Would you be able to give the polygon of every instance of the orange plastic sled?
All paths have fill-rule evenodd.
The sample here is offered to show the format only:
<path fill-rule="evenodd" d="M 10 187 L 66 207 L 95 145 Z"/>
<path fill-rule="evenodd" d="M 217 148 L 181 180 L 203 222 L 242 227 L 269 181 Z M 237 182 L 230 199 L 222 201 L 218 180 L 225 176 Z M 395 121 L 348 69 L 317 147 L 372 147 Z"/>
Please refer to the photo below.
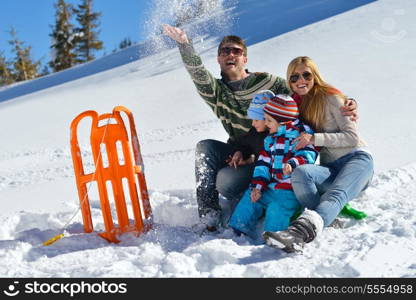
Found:
<path fill-rule="evenodd" d="M 118 243 L 117 236 L 125 232 L 134 232 L 138 235 L 149 230 L 152 225 L 152 213 L 144 173 L 144 167 L 132 113 L 126 108 L 122 106 L 116 106 L 112 113 L 103 114 L 99 116 L 96 112 L 91 110 L 81 113 L 72 121 L 70 131 L 71 151 L 85 232 L 89 233 L 94 230 L 92 220 L 87 185 L 90 181 L 96 181 L 98 190 L 105 228 L 105 232 L 98 234 L 109 242 Z M 95 169 L 93 173 L 85 174 L 77 134 L 78 124 L 84 117 L 91 117 L 92 121 L 90 139 Z M 129 219 L 122 181 L 123 177 L 127 179 L 130 198 L 132 203 L 132 209 L 134 217 L 134 224 Z M 106 184 L 109 180 L 111 183 L 113 192 L 118 225 L 113 220 Z M 129 121 L 132 141 L 130 141 L 120 112 L 126 113 Z M 119 141 L 121 145 L 123 158 L 119 160 L 117 145 Z M 103 164 L 103 152 L 105 148 L 109 166 Z M 107 120 L 105 125 L 99 126 L 99 121 Z M 139 188 L 141 201 L 139 201 L 137 185 Z M 131 148 L 133 149 L 134 162 L 133 163 Z M 135 179 L 137 173 L 137 184 Z"/>

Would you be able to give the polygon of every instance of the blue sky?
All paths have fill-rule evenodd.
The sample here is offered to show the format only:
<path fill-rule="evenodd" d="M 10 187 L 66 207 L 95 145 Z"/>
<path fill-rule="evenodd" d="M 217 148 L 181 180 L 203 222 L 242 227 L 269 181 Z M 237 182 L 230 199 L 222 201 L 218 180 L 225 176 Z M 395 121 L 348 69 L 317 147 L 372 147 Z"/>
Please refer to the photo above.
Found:
<path fill-rule="evenodd" d="M 11 57 L 8 41 L 10 39 L 9 30 L 12 25 L 17 31 L 19 39 L 25 42 L 26 46 L 32 46 L 32 58 L 37 59 L 42 59 L 42 64 L 46 64 L 49 60 L 50 46 L 50 39 L 49 35 L 52 30 L 51 25 L 55 24 L 55 13 L 54 4 L 58 0 L 1 0 L 0 13 L 0 51 L 4 51 L 5 57 Z M 101 25 L 100 27 L 101 31 L 99 37 L 104 43 L 105 49 L 97 54 L 99 58 L 104 52 L 111 53 L 119 44 L 124 38 L 129 37 L 133 41 L 139 41 L 144 38 L 143 36 L 145 17 L 152 2 L 151 0 L 94 0 L 94 10 L 103 14 L 100 19 Z M 82 2 L 79 0 L 67 0 L 68 3 L 77 4 Z"/>
<path fill-rule="evenodd" d="M 11 48 L 8 42 L 10 38 L 9 30 L 12 25 L 17 31 L 19 39 L 25 42 L 25 45 L 32 47 L 32 59 L 41 60 L 42 65 L 46 65 L 50 60 L 50 48 L 51 40 L 49 35 L 55 22 L 55 13 L 54 4 L 58 0 L 0 0 L 0 49 L 10 60 L 12 57 Z M 104 44 L 105 49 L 95 54 L 97 58 L 105 54 L 110 54 L 124 38 L 128 37 L 134 42 L 138 42 L 146 38 L 145 33 L 145 24 L 154 5 L 154 0 L 94 0 L 94 11 L 102 13 L 99 38 Z M 267 27 L 278 26 L 281 34 L 334 15 L 376 0 L 297 0 L 295 4 L 297 9 L 293 9 L 294 4 L 293 0 L 276 0 L 276 9 L 285 12 L 280 14 L 278 18 L 267 19 L 261 21 L 263 25 L 267 23 Z M 268 30 L 257 31 L 253 36 L 251 28 L 253 22 L 240 22 L 238 17 L 228 28 L 220 28 L 224 30 L 233 28 L 232 32 L 222 32 L 226 34 L 236 34 L 244 37 L 249 45 L 273 37 L 267 35 Z M 237 2 L 242 12 L 240 19 L 244 19 L 244 15 L 253 15 L 260 20 L 264 3 L 260 0 L 256 1 L 252 0 L 238 1 L 232 0 L 231 3 Z M 169 11 L 170 0 L 166 0 L 159 9 Z M 66 0 L 66 2 L 76 5 L 80 4 L 82 0 Z"/>

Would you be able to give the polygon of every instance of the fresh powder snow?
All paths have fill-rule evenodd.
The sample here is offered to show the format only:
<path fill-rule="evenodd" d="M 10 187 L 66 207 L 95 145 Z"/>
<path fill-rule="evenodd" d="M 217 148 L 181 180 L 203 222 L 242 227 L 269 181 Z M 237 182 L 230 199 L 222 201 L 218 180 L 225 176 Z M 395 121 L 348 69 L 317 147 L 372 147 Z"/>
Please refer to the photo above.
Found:
<path fill-rule="evenodd" d="M 416 2 L 412 0 L 392 0 L 362 1 L 364 5 L 340 12 L 335 11 L 319 20 L 306 20 L 314 5 L 306 3 L 288 10 L 307 21 L 284 32 L 278 22 L 259 27 L 267 20 L 278 20 L 281 13 L 274 0 L 242 1 L 206 1 L 198 20 L 186 26 L 205 65 L 216 76 L 220 75 L 215 53 L 219 38 L 224 34 L 234 33 L 248 39 L 248 68 L 252 71 L 265 71 L 284 77 L 288 63 L 296 56 L 308 55 L 316 61 L 327 81 L 359 102 L 359 130 L 372 149 L 376 170 L 371 186 L 350 204 L 369 216 L 360 221 L 340 216 L 341 228 L 329 227 L 313 242 L 306 245 L 303 254 L 288 254 L 242 236 L 238 237 L 228 228 L 217 234 L 198 235 L 190 229 L 198 220 L 195 194 L 194 159 L 195 146 L 198 141 L 210 138 L 226 141 L 227 136 L 220 123 L 198 95 L 174 45 L 160 35 L 160 25 L 171 20 L 180 7 L 180 1 L 155 1 L 155 10 L 149 13 L 149 40 L 92 62 L 41 78 L 0 89 L 1 146 L 0 151 L 0 276 L 5 277 L 315 277 L 416 277 L 416 160 L 414 154 L 416 143 L 415 100 L 416 62 L 413 58 L 416 47 L 416 28 L 414 24 Z M 69 144 L 69 127 L 72 120 L 83 111 L 94 110 L 101 114 L 111 112 L 116 105 L 123 105 L 133 111 L 145 166 L 145 172 L 154 218 L 153 229 L 139 237 L 129 234 L 122 235 L 120 244 L 111 244 L 96 235 L 104 227 L 97 190 L 93 184 L 90 191 L 91 212 L 96 233 L 84 234 Z M 94 170 L 89 140 L 89 122 L 80 122 L 79 139 L 87 170 Z M 50 246 L 42 246 L 43 241 L 64 232 L 64 237 Z M 203 22 L 211 22 L 213 31 L 204 30 Z M 319 5 L 330 6 L 329 1 L 318 1 Z"/>

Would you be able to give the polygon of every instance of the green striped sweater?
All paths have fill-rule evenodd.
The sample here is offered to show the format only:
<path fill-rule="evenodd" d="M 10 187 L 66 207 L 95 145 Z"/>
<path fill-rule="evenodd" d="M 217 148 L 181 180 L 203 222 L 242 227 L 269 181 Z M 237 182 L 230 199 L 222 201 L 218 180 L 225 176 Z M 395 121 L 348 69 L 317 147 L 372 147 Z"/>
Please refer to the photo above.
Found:
<path fill-rule="evenodd" d="M 182 59 L 196 87 L 199 94 L 211 108 L 215 115 L 219 118 L 228 134 L 231 139 L 238 137 L 248 132 L 251 127 L 251 120 L 247 118 L 246 114 L 250 103 L 253 97 L 258 91 L 267 89 L 272 91 L 276 94 L 289 94 L 290 92 L 284 79 L 272 75 L 268 73 L 254 73 L 248 77 L 243 89 L 239 91 L 233 91 L 220 79 L 215 78 L 204 66 L 201 59 L 196 53 L 192 44 L 178 44 Z"/>

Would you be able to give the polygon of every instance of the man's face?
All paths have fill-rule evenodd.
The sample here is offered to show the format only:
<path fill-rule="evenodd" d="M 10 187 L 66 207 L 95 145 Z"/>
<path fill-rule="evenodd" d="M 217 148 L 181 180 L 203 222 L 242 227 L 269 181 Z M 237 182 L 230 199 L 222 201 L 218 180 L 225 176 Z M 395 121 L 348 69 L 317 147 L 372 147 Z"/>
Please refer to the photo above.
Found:
<path fill-rule="evenodd" d="M 245 72 L 245 68 L 247 61 L 247 57 L 242 53 L 244 53 L 243 49 L 240 45 L 232 43 L 227 43 L 221 46 L 219 55 L 217 58 L 217 60 L 220 65 L 221 71 L 227 75 L 233 75 Z"/>

